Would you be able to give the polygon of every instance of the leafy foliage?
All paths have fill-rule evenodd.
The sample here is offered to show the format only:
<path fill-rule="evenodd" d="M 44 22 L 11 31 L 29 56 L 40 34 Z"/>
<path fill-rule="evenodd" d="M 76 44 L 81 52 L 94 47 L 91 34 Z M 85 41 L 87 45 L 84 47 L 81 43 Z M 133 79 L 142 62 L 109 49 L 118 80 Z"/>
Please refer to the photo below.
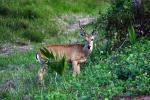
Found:
<path fill-rule="evenodd" d="M 131 7 L 132 9 L 130 0 L 115 0 L 111 1 L 112 5 L 111 6 L 111 10 L 110 8 L 107 14 L 101 14 L 100 12 L 100 16 L 97 23 L 98 24 L 100 25 L 100 31 L 101 29 L 101 28 L 105 30 L 104 34 L 101 35 L 103 36 L 100 36 L 107 40 L 107 48 L 110 48 L 106 50 L 103 51 L 111 52 L 109 51 L 112 50 L 118 47 L 122 44 L 122 40 L 123 41 L 126 39 L 127 35 L 127 31 L 130 24 L 134 20 L 133 17 L 134 16 L 132 10 L 131 11 Z"/>
<path fill-rule="evenodd" d="M 44 56 L 44 61 L 47 65 L 47 66 L 53 70 L 54 71 L 61 75 L 63 75 L 65 70 L 67 66 L 67 62 L 65 56 L 61 57 L 60 57 L 57 55 L 55 55 L 50 51 L 46 48 L 45 47 L 39 50 L 41 51 L 41 52 Z"/>
<path fill-rule="evenodd" d="M 111 55 L 103 54 L 97 52 L 97 50 L 93 52 L 93 53 L 89 59 L 88 58 L 88 63 L 84 66 L 92 66 L 93 69 L 91 69 L 93 76 L 93 77 L 97 78 L 92 80 L 96 83 L 97 83 L 101 84 L 100 91 L 103 93 L 100 93 L 102 97 L 111 97 L 116 95 L 117 96 L 131 96 L 144 95 L 149 94 L 149 89 L 146 87 L 149 87 L 150 77 L 149 79 L 150 71 L 150 64 L 149 62 L 150 60 L 148 56 L 149 56 L 149 50 L 148 50 L 150 47 L 149 43 L 145 38 L 138 41 L 137 41 L 133 44 L 124 48 L 124 49 L 117 51 L 112 51 Z"/>
<path fill-rule="evenodd" d="M 150 14 L 144 9 L 144 5 L 148 5 L 146 4 L 150 2 L 149 1 L 145 1 L 141 0 L 142 1 L 141 5 L 137 5 L 141 7 L 139 8 L 134 6 L 136 5 L 131 1 L 135 1 L 133 0 L 112 0 L 111 3 L 111 7 L 108 12 L 107 14 L 101 14 L 100 12 L 100 16 L 97 22 L 98 25 L 100 25 L 99 31 L 104 33 L 102 35 L 101 33 L 102 41 L 107 40 L 106 47 L 107 50 L 104 50 L 104 52 L 110 52 L 111 50 L 115 50 L 116 48 L 120 48 L 121 45 L 125 43 L 123 42 L 129 40 L 129 42 L 134 41 L 136 37 L 147 36 L 149 36 L 149 26 L 148 24 L 150 16 L 147 16 Z M 129 37 L 127 36 L 128 34 L 129 32 Z M 101 31 L 101 30 L 105 30 L 106 31 Z M 131 26 L 132 23 L 132 28 Z M 134 28 L 134 32 L 133 30 Z M 110 49 L 107 49 L 108 48 Z"/>

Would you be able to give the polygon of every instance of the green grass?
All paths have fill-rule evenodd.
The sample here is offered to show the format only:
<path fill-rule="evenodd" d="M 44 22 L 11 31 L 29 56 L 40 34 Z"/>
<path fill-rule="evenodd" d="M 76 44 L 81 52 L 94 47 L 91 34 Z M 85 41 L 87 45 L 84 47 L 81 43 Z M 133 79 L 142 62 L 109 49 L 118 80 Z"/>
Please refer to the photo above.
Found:
<path fill-rule="evenodd" d="M 35 49 L 28 52 L 21 53 L 17 52 L 14 54 L 7 56 L 0 56 L 0 63 L 1 69 L 0 76 L 1 84 L 9 80 L 14 80 L 16 88 L 9 90 L 7 90 L 0 92 L 0 98 L 4 99 L 13 99 L 17 100 L 21 98 L 26 95 L 30 97 L 30 98 L 34 100 L 41 99 L 50 99 L 48 100 L 54 99 L 87 99 L 106 98 L 110 98 L 113 96 L 131 96 L 133 97 L 137 95 L 145 95 L 150 93 L 149 87 L 150 75 L 150 57 L 149 59 L 150 53 L 150 40 L 143 39 L 138 41 L 134 44 L 119 51 L 115 51 L 110 55 L 107 56 L 107 59 L 104 55 L 96 54 L 96 48 L 92 53 L 85 64 L 81 64 L 81 74 L 74 78 L 68 68 L 63 77 L 58 76 L 55 82 L 55 73 L 51 73 L 48 71 L 44 78 L 46 84 L 42 87 L 38 87 L 35 83 L 35 76 L 40 66 L 39 64 L 35 62 Z"/>
<path fill-rule="evenodd" d="M 102 12 L 106 12 L 107 8 L 111 7 L 110 6 L 109 4 L 103 1 L 91 0 L 75 0 L 77 1 L 69 0 L 70 1 L 62 0 L 35 0 L 23 0 L 25 1 L 17 0 L 10 1 L 8 0 L 1 0 L 0 3 L 0 32 L 1 36 L 0 38 L 0 42 L 5 42 L 3 43 L 10 42 L 21 41 L 25 41 L 30 40 L 34 42 L 41 42 L 51 34 L 53 34 L 62 33 L 60 27 L 61 27 L 58 22 L 58 19 L 55 17 L 60 17 L 64 15 L 64 14 L 71 15 L 72 13 L 82 15 L 88 15 L 86 14 L 94 15 L 92 14 L 98 15 L 99 11 Z M 37 37 L 38 40 L 37 40 L 31 37 Z M 27 36 L 23 34 L 28 33 Z M 69 16 L 66 18 L 69 19 Z"/>

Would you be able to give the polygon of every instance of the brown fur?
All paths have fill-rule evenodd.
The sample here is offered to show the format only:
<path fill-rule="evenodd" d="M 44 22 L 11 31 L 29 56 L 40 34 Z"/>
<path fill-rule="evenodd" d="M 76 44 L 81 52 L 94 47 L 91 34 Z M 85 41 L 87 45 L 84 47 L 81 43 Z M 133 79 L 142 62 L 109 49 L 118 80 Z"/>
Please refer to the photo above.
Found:
<path fill-rule="evenodd" d="M 55 54 L 59 56 L 65 56 L 68 62 L 71 61 L 71 62 L 75 61 L 79 61 L 83 59 L 85 59 L 83 58 L 87 55 L 84 51 L 83 53 L 83 48 L 84 46 L 79 44 L 75 44 L 73 45 L 48 45 L 47 48 L 53 52 Z"/>

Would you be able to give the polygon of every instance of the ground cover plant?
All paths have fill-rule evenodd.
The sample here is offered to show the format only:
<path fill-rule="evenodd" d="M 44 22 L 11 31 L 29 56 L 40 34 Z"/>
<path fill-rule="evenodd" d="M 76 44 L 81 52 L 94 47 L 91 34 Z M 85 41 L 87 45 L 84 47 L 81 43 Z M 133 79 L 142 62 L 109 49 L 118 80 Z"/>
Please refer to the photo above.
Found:
<path fill-rule="evenodd" d="M 139 17 L 133 18 L 132 23 L 126 22 L 127 18 L 131 17 L 130 13 L 135 14 L 131 7 L 132 2 L 129 0 L 114 0 L 113 2 L 109 0 L 104 1 L 92 0 L 53 0 L 23 0 L 21 1 L 17 0 L 11 1 L 1 0 L 0 3 L 0 71 L 0 99 L 5 100 L 81 100 L 87 100 L 112 99 L 116 100 L 121 99 L 132 99 L 148 97 L 150 96 L 150 48 L 149 27 L 148 23 L 149 19 L 149 0 L 144 0 L 144 11 L 142 15 L 144 19 L 140 24 L 143 27 L 135 27 Z M 35 55 L 38 49 L 46 44 L 54 44 L 77 43 L 82 43 L 82 39 L 76 34 L 79 34 L 79 29 L 76 22 L 80 20 L 83 24 L 85 21 L 84 27 L 87 31 L 98 25 L 97 30 L 97 37 L 94 43 L 93 51 L 85 63 L 81 64 L 81 72 L 79 75 L 73 76 L 68 65 L 65 69 L 63 67 L 63 75 L 56 75 L 57 71 L 47 70 L 47 71 L 44 77 L 44 83 L 42 86 L 36 84 L 36 75 L 40 65 L 35 59 Z M 138 32 L 139 28 L 146 34 L 139 35 Z"/>

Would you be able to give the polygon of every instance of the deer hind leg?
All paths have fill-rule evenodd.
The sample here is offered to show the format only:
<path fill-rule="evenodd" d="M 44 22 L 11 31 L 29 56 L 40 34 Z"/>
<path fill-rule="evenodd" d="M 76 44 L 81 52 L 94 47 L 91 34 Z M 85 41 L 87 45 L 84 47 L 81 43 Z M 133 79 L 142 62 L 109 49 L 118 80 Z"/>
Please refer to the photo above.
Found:
<path fill-rule="evenodd" d="M 43 77 L 45 73 L 46 67 L 45 69 L 45 65 L 43 64 L 38 71 L 36 78 L 37 83 L 42 85 L 43 83 L 44 85 Z"/>
<path fill-rule="evenodd" d="M 79 74 L 80 72 L 80 66 L 77 61 L 73 61 L 72 63 L 73 73 L 75 74 Z"/>

